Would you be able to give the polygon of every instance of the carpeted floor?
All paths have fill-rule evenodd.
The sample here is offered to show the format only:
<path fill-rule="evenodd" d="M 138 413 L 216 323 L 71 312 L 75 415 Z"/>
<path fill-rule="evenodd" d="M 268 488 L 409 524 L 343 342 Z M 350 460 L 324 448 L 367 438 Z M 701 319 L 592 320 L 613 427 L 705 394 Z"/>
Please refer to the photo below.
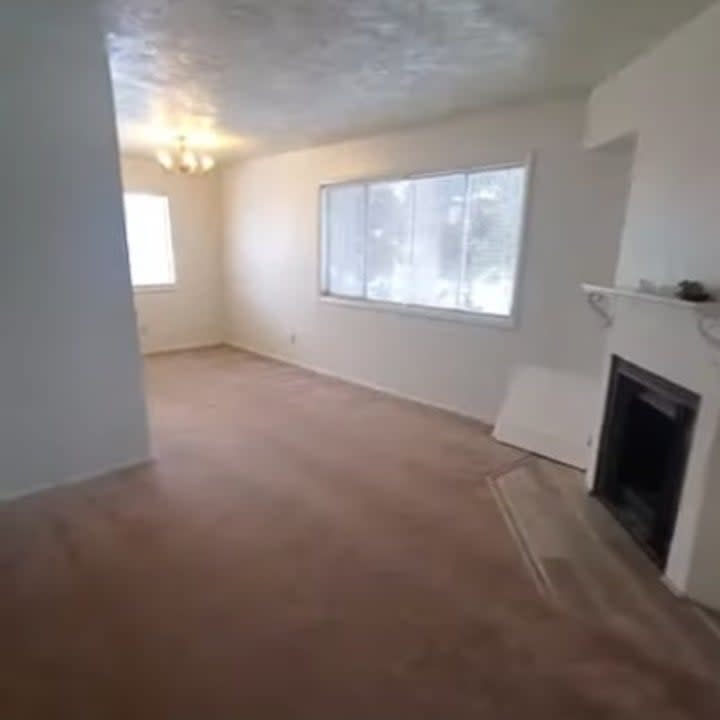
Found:
<path fill-rule="evenodd" d="M 156 464 L 145 468 L 8 503 L 0 508 L 0 717 L 7 720 L 35 718 L 112 719 L 267 719 L 320 720 L 512 718 L 672 720 L 720 717 L 717 689 L 650 645 L 639 646 L 600 619 L 571 615 L 541 599 L 484 478 L 510 468 L 522 455 L 493 442 L 479 424 L 228 349 L 152 358 L 147 369 Z"/>

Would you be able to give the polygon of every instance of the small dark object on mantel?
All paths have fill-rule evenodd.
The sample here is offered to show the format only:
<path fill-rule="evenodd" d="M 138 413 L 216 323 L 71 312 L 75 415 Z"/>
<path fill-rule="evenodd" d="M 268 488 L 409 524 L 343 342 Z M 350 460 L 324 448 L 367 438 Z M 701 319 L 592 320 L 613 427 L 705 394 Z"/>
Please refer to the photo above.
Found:
<path fill-rule="evenodd" d="M 678 284 L 678 289 L 675 296 L 686 301 L 701 303 L 699 302 L 707 302 L 713 300 L 713 297 L 701 282 L 697 281 L 684 280 Z"/>

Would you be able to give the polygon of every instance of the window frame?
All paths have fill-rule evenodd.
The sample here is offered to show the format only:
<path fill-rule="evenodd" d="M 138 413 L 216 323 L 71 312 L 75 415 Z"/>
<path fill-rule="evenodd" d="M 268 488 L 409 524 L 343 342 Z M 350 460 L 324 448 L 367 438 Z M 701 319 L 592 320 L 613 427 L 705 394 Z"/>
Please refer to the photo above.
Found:
<path fill-rule="evenodd" d="M 135 189 L 123 189 L 123 211 L 125 227 L 125 236 L 130 274 L 131 287 L 134 294 L 172 293 L 176 291 L 179 284 L 172 216 L 172 204 L 170 194 L 166 192 Z M 127 219 L 125 215 L 125 199 L 127 195 L 134 196 L 146 196 L 164 199 L 167 205 L 167 215 L 172 267 L 174 281 L 170 283 L 158 283 L 138 285 L 133 284 L 130 262 L 130 249 L 127 234 Z"/>
<path fill-rule="evenodd" d="M 436 170 L 403 174 L 394 174 L 332 180 L 321 182 L 318 189 L 318 225 L 319 231 L 318 254 L 318 298 L 320 302 L 343 307 L 392 313 L 432 319 L 512 329 L 517 327 L 521 302 L 531 198 L 531 191 L 535 160 L 532 151 L 522 160 L 499 163 L 476 165 L 448 170 Z M 400 182 L 462 174 L 469 176 L 476 173 L 497 171 L 504 169 L 523 169 L 525 173 L 521 214 L 518 232 L 518 253 L 509 315 L 502 315 L 459 308 L 440 308 L 412 303 L 392 302 L 337 294 L 329 292 L 328 269 L 328 240 L 326 202 L 326 189 L 338 187 L 363 187 L 367 197 L 368 185 L 380 182 Z"/>

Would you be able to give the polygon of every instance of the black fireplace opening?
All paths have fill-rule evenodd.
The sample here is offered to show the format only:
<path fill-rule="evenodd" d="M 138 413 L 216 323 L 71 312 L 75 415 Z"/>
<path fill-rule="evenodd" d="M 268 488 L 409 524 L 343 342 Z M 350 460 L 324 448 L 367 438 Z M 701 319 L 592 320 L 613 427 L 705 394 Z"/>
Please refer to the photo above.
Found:
<path fill-rule="evenodd" d="M 665 567 L 674 530 L 687 459 L 700 400 L 698 395 L 617 356 L 613 356 L 594 487 L 594 493 L 661 568 Z"/>

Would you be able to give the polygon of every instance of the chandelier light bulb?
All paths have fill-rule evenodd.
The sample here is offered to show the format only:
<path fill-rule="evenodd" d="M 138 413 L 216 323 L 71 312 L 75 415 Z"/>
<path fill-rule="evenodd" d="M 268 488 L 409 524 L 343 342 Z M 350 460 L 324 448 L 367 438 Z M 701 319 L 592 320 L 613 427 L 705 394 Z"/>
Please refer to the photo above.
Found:
<path fill-rule="evenodd" d="M 166 170 L 171 171 L 174 166 L 174 162 L 172 154 L 167 150 L 159 150 L 156 155 L 156 158 L 160 165 Z"/>

